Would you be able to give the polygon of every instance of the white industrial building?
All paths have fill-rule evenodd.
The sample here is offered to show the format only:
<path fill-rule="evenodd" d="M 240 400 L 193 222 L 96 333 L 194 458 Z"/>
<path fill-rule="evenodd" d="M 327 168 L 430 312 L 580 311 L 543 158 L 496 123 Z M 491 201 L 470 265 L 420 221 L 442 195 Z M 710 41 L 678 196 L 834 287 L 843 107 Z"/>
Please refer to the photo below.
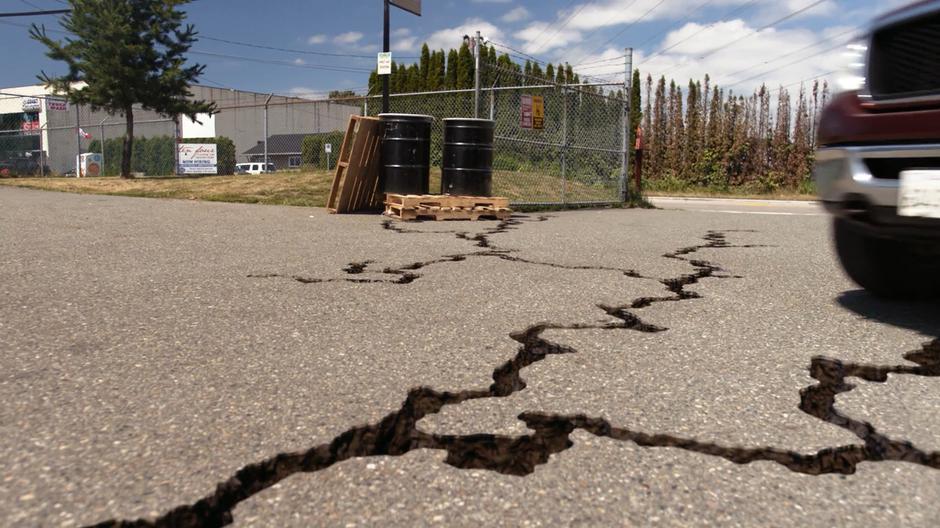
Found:
<path fill-rule="evenodd" d="M 200 116 L 197 123 L 182 116 L 178 126 L 174 118 L 135 108 L 134 137 L 175 136 L 178 127 L 180 138 L 229 137 L 234 143 L 238 161 L 242 161 L 243 153 L 265 138 L 265 106 L 267 106 L 267 135 L 313 133 L 345 129 L 349 116 L 363 112 L 361 106 L 325 101 L 315 101 L 307 99 L 196 85 L 191 87 L 194 99 L 214 102 L 220 111 L 212 116 Z M 61 174 L 74 169 L 77 153 L 87 151 L 92 141 L 124 136 L 126 122 L 122 116 L 70 105 L 42 85 L 0 88 L 0 163 L 39 165 L 39 159 L 52 173 Z"/>

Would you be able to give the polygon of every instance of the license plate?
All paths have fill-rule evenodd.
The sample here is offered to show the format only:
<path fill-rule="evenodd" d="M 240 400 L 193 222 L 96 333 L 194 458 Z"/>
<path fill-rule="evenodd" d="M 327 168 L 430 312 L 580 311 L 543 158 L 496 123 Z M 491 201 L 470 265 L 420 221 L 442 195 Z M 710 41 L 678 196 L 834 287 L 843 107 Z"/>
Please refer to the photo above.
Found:
<path fill-rule="evenodd" d="M 908 170 L 900 172 L 900 179 L 898 209 L 898 216 L 915 217 L 940 218 L 940 170 Z"/>

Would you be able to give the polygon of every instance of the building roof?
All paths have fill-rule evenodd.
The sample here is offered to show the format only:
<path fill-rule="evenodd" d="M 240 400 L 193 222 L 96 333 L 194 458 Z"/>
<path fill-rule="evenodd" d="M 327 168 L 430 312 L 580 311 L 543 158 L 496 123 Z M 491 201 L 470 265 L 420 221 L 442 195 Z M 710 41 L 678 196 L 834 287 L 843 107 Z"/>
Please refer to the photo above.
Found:
<path fill-rule="evenodd" d="M 268 136 L 268 154 L 271 155 L 301 155 L 301 146 L 304 138 L 317 133 L 309 133 L 279 134 Z M 259 141 L 256 145 L 245 151 L 244 155 L 264 154 L 264 143 Z"/>

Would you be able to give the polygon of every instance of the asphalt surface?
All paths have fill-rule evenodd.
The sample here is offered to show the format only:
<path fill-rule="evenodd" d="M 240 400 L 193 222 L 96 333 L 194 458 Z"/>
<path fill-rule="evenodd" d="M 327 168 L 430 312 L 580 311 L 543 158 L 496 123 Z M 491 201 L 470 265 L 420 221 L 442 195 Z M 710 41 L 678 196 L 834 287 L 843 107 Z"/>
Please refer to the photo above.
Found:
<path fill-rule="evenodd" d="M 828 220 L 813 204 L 743 201 L 657 200 L 660 210 L 569 211 L 515 216 L 511 222 L 397 223 L 366 215 L 334 216 L 317 209 L 91 196 L 0 188 L 0 489 L 0 525 L 73 526 L 141 518 L 170 525 L 331 526 L 515 525 L 936 526 L 940 520 L 939 351 L 927 344 L 940 337 L 938 303 L 885 303 L 859 290 L 841 272 L 830 248 Z"/>

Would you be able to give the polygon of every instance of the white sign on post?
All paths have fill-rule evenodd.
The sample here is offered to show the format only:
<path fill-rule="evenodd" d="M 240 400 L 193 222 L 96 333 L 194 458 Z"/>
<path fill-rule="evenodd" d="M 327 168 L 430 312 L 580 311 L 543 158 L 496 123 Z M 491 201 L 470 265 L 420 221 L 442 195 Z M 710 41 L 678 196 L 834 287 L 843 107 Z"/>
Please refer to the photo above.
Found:
<path fill-rule="evenodd" d="M 325 152 L 327 153 L 331 153 L 332 151 L 332 145 L 331 143 L 327 143 L 323 146 L 325 147 Z"/>
<path fill-rule="evenodd" d="M 217 174 L 217 146 L 214 144 L 178 144 L 179 174 Z"/>
<path fill-rule="evenodd" d="M 379 52 L 377 55 L 377 75 L 391 75 L 392 54 L 391 52 Z"/>

